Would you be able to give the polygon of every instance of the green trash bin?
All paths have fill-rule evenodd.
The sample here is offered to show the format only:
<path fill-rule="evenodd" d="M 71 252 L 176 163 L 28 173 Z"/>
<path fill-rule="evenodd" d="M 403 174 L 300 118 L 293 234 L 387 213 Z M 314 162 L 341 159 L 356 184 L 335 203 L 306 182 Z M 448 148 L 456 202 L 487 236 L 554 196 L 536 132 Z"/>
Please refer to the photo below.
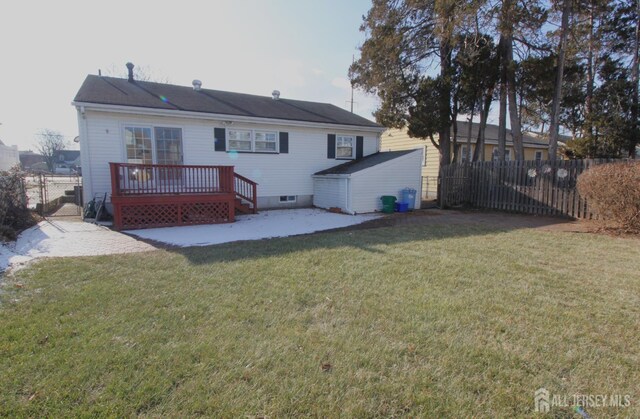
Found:
<path fill-rule="evenodd" d="M 381 198 L 383 206 L 382 212 L 387 213 L 393 213 L 395 209 L 395 203 L 397 199 L 395 196 L 382 196 Z"/>

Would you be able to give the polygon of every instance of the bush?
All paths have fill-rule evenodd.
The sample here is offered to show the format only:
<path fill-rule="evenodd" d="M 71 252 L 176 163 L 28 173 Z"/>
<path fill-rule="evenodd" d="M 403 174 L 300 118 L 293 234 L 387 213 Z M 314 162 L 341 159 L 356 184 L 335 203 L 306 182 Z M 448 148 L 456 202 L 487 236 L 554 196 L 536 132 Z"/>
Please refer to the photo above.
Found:
<path fill-rule="evenodd" d="M 5 172 L 0 172 L 0 239 L 5 240 L 15 240 L 17 233 L 35 224 L 37 222 L 28 208 L 23 174 L 16 168 Z"/>
<path fill-rule="evenodd" d="M 627 232 L 640 232 L 640 162 L 625 162 L 605 164 L 593 167 L 583 173 L 578 177 L 577 186 L 579 193 L 587 199 L 588 204 L 591 208 L 605 224 L 606 227 L 621 229 Z"/>

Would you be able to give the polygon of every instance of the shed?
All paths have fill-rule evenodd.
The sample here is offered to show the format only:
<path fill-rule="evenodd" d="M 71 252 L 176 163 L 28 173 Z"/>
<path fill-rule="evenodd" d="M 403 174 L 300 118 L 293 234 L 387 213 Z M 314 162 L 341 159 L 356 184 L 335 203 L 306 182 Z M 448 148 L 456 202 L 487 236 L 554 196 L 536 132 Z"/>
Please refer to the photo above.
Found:
<path fill-rule="evenodd" d="M 353 214 L 380 211 L 382 207 L 381 196 L 386 195 L 400 197 L 400 191 L 405 188 L 412 188 L 419 192 L 421 185 L 421 175 L 422 149 L 388 152 L 379 152 L 365 157 L 350 161 L 313 174 L 314 188 L 313 205 L 320 208 L 340 208 L 342 212 Z M 415 202 L 414 207 L 419 208 L 419 202 Z M 415 197 L 419 201 L 420 194 Z"/>

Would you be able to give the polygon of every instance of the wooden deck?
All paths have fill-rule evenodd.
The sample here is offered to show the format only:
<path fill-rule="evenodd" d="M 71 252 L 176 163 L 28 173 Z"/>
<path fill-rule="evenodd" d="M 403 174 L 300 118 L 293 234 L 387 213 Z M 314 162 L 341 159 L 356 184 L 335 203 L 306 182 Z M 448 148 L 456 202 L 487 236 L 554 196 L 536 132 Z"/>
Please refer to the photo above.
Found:
<path fill-rule="evenodd" d="M 117 230 L 233 222 L 237 213 L 257 213 L 257 184 L 249 179 L 235 173 L 233 166 L 153 165 L 122 163 L 110 163 L 112 191 L 111 198 L 114 211 L 114 225 Z"/>

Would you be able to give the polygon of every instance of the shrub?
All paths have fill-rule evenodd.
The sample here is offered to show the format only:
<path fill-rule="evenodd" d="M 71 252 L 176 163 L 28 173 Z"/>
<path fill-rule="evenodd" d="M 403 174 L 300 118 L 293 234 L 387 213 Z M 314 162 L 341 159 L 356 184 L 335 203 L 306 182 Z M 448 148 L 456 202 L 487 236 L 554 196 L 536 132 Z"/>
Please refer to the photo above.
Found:
<path fill-rule="evenodd" d="M 587 199 L 588 204 L 591 208 L 605 224 L 605 226 L 621 229 L 628 232 L 640 232 L 640 162 L 626 162 L 622 163 L 612 163 L 595 166 L 581 174 L 578 178 L 577 185 L 579 193 Z"/>
<path fill-rule="evenodd" d="M 7 240 L 14 240 L 17 233 L 35 224 L 36 221 L 27 206 L 26 194 L 23 174 L 16 168 L 9 171 L 0 172 L 0 228 L 0 239 Z"/>

